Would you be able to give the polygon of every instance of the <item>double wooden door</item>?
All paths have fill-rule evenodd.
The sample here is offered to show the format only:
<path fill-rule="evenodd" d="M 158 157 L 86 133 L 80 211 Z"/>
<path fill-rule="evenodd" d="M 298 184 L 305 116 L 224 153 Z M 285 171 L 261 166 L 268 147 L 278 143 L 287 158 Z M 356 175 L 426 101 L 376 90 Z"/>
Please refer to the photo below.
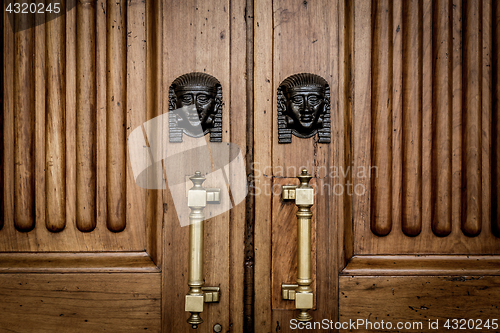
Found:
<path fill-rule="evenodd" d="M 281 284 L 296 282 L 296 205 L 281 200 L 280 186 L 297 183 L 296 176 L 304 166 L 312 174 L 315 190 L 312 226 L 313 322 L 329 321 L 328 332 L 350 320 L 390 321 L 394 332 L 398 322 L 423 323 L 414 331 L 426 331 L 429 320 L 439 320 L 440 330 L 447 319 L 494 319 L 497 302 L 500 249 L 498 204 L 499 174 L 499 87 L 500 3 L 496 1 L 292 1 L 268 0 L 106 2 L 102 1 L 79 1 L 63 16 L 15 33 L 4 14 L 3 55 L 0 248 L 0 332 L 113 331 L 189 332 L 184 304 L 187 287 L 189 228 L 180 226 L 170 190 L 142 189 L 135 183 L 127 142 L 130 133 L 152 119 L 169 111 L 169 86 L 178 76 L 196 71 L 213 75 L 222 85 L 222 141 L 239 145 L 245 160 L 249 193 L 244 201 L 226 212 L 205 222 L 204 284 L 221 288 L 220 302 L 205 305 L 199 332 L 293 332 L 294 302 L 281 300 Z M 277 89 L 284 79 L 299 72 L 320 75 L 330 86 L 331 143 L 320 142 L 317 136 L 304 139 L 293 136 L 290 144 L 279 144 Z M 22 17 L 14 16 L 14 26 Z"/>

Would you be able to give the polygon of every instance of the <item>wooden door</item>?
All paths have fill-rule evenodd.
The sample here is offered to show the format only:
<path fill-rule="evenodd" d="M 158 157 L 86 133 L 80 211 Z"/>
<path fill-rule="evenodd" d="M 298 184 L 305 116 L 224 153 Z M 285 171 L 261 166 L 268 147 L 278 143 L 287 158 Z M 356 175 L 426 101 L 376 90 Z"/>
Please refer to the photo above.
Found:
<path fill-rule="evenodd" d="M 340 321 L 357 318 L 379 321 L 383 319 L 392 321 L 395 330 L 397 322 L 410 322 L 412 330 L 431 331 L 428 321 L 438 322 L 440 331 L 446 330 L 446 323 L 455 328 L 468 320 L 476 320 L 467 330 L 477 329 L 489 319 L 489 325 L 497 314 L 500 241 L 498 231 L 498 170 L 499 57 L 499 1 L 356 1 L 349 4 L 346 14 L 349 20 L 343 35 L 353 41 L 346 50 L 354 84 L 346 90 L 353 102 L 349 113 L 353 129 L 351 133 L 353 163 L 358 166 L 378 166 L 378 177 L 358 179 L 353 174 L 353 182 L 364 184 L 369 192 L 364 196 L 354 196 L 352 202 L 352 222 L 343 221 L 353 230 L 344 241 L 350 244 L 346 265 L 339 278 L 339 305 Z M 486 330 L 497 331 L 495 327 L 482 327 Z"/>
<path fill-rule="evenodd" d="M 136 182 L 133 167 L 137 157 L 127 147 L 132 131 L 144 129 L 145 148 L 161 147 L 163 136 L 150 139 L 147 122 L 169 112 L 169 87 L 176 78 L 186 73 L 201 72 L 213 76 L 221 84 L 223 104 L 220 136 L 223 142 L 235 143 L 245 151 L 249 138 L 246 121 L 247 103 L 247 27 L 244 1 L 128 1 L 92 1 L 66 1 L 67 13 L 54 19 L 49 16 L 10 14 L 3 15 L 2 136 L 0 244 L 0 331 L 37 332 L 69 331 L 74 332 L 125 331 L 186 332 L 191 330 L 184 307 L 184 297 L 187 292 L 188 228 L 180 227 L 170 190 L 142 189 Z M 211 332 L 218 327 L 225 331 L 243 329 L 243 295 L 245 202 L 206 222 L 205 227 L 205 285 L 221 287 L 220 303 L 207 305 L 201 316 L 204 320 L 198 332 Z"/>
<path fill-rule="evenodd" d="M 347 331 L 425 331 L 440 330 L 451 328 L 473 318 L 475 329 L 489 319 L 489 330 L 496 330 L 491 321 L 496 316 L 499 247 L 498 228 L 498 70 L 499 2 L 493 1 L 255 1 L 254 6 L 254 176 L 260 195 L 255 195 L 255 332 L 288 332 L 299 326 L 291 321 L 298 313 L 290 303 L 281 299 L 281 283 L 294 281 L 296 277 L 294 206 L 282 201 L 278 193 L 262 190 L 293 182 L 301 167 L 307 167 L 313 175 L 317 191 L 313 213 L 313 288 L 315 295 L 312 332 L 321 329 Z M 317 74 L 327 80 L 331 94 L 331 144 L 322 144 L 317 137 L 302 139 L 293 136 L 290 144 L 279 144 L 278 86 L 288 77 L 297 73 Z M 365 321 L 357 327 L 345 324 L 359 319 Z M 382 320 L 393 326 L 380 326 Z"/>
<path fill-rule="evenodd" d="M 403 331 L 395 325 L 409 321 L 416 332 L 428 330 L 430 319 L 443 330 L 447 319 L 490 319 L 490 329 L 498 307 L 499 245 L 499 89 L 500 2 L 493 0 L 469 1 L 262 0 L 113 2 L 99 1 L 67 1 L 68 13 L 44 24 L 43 18 L 3 15 L 2 85 L 0 203 L 0 332 L 107 331 L 193 332 L 184 309 L 188 267 L 188 228 L 180 226 L 170 190 L 142 189 L 135 182 L 126 140 L 137 127 L 148 137 L 146 122 L 169 112 L 170 84 L 182 74 L 201 72 L 217 78 L 222 88 L 221 140 L 239 145 L 244 155 L 249 193 L 244 202 L 205 222 L 205 285 L 221 287 L 220 303 L 206 304 L 198 332 L 292 332 L 296 325 L 294 303 L 281 299 L 281 284 L 296 282 L 296 205 L 281 200 L 281 185 L 296 184 L 301 168 L 308 168 L 315 191 L 312 225 L 313 322 L 334 321 L 325 331 L 350 331 L 342 323 L 357 319 L 391 322 L 392 328 L 373 327 L 373 331 Z M 316 134 L 305 139 L 291 134 L 291 143 L 280 143 L 282 110 L 278 104 L 279 87 L 287 78 L 302 73 L 317 75 L 328 83 L 329 97 L 329 142 Z M 10 17 L 15 25 L 31 24 L 35 27 L 13 33 Z M 160 147 L 145 139 L 146 148 Z"/>
<path fill-rule="evenodd" d="M 149 38 L 144 20 L 147 10 L 153 10 L 143 2 L 69 1 L 63 5 L 72 7 L 67 13 L 51 20 L 43 14 L 3 14 L 2 137 L 2 186 L 0 228 L 0 332 L 95 332 L 104 330 L 118 332 L 161 331 L 161 213 L 161 201 L 157 193 L 137 187 L 130 167 L 126 141 L 128 134 L 158 111 L 147 103 L 147 91 L 153 91 L 154 79 L 146 74 L 151 65 L 145 41 Z"/>

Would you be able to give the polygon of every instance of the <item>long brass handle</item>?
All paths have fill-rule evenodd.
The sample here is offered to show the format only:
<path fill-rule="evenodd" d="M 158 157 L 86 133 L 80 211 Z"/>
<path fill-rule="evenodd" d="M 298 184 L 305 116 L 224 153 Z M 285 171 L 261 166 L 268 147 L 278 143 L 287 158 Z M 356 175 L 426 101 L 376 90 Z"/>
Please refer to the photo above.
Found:
<path fill-rule="evenodd" d="M 297 320 L 302 321 L 309 321 L 313 318 L 307 311 L 313 308 L 313 292 L 311 286 L 312 281 L 311 270 L 311 225 L 312 213 L 311 208 L 314 203 L 314 190 L 309 184 L 311 177 L 305 168 L 297 178 L 301 181 L 298 187 L 290 185 L 283 186 L 282 195 L 282 200 L 295 200 L 295 204 L 299 207 L 296 214 L 297 220 L 297 284 L 282 284 L 282 295 L 284 299 L 291 300 L 295 300 L 295 307 L 300 310 Z"/>
<path fill-rule="evenodd" d="M 196 172 L 190 179 L 193 183 L 193 187 L 188 192 L 188 205 L 191 211 L 189 217 L 189 255 L 188 278 L 188 285 L 190 289 L 185 298 L 185 311 L 192 313 L 187 321 L 195 330 L 203 321 L 199 314 L 203 311 L 204 303 L 218 302 L 220 294 L 220 287 L 204 287 L 203 270 L 204 236 L 204 219 L 205 221 L 204 209 L 208 203 L 220 203 L 220 189 L 205 189 L 202 185 L 206 178 L 202 176 L 200 172 Z"/>

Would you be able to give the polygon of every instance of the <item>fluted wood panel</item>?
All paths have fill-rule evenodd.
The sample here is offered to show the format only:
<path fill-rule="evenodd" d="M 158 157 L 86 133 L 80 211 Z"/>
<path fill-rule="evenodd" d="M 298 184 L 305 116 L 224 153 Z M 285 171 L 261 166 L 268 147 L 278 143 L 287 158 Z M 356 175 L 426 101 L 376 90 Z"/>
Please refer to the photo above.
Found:
<path fill-rule="evenodd" d="M 481 130 L 482 110 L 481 86 L 482 78 L 482 36 L 481 32 L 482 12 L 482 2 L 466 0 L 463 5 L 465 14 L 463 18 L 463 32 L 464 66 L 463 77 L 464 87 L 463 121 L 464 141 L 463 170 L 463 184 L 464 188 L 463 205 L 462 230 L 466 235 L 475 236 L 481 232 L 482 216 L 482 188 L 481 184 L 482 158 Z"/>
<path fill-rule="evenodd" d="M 34 67 L 35 63 L 34 58 L 35 42 L 34 29 L 26 29 L 15 34 L 14 47 L 15 47 L 14 62 L 14 158 L 14 223 L 17 230 L 22 231 L 31 231 L 35 225 L 35 160 L 34 155 L 35 133 L 35 104 Z M 16 29 L 31 23 L 29 15 L 19 15 L 14 18 Z"/>
<path fill-rule="evenodd" d="M 106 21 L 107 25 L 106 58 L 107 68 L 106 85 L 107 89 L 106 94 L 106 148 L 106 172 L 107 194 L 106 198 L 107 226 L 109 230 L 117 232 L 122 231 L 126 225 L 125 215 L 126 193 L 126 180 L 125 176 L 126 164 L 126 84 L 126 16 L 125 3 L 107 1 Z"/>
<path fill-rule="evenodd" d="M 146 121 L 146 49 L 145 4 L 131 2 L 79 1 L 76 7 L 59 17 L 37 26 L 14 34 L 8 20 L 3 21 L 4 46 L 3 61 L 5 83 L 2 87 L 5 99 L 2 121 L 2 176 L 4 180 L 2 187 L 2 219 L 3 227 L 0 231 L 0 251 L 98 251 L 117 250 L 142 251 L 150 243 L 156 243 L 157 227 L 150 231 L 146 242 L 146 215 L 150 219 L 158 217 L 147 212 L 155 206 L 146 204 L 146 191 L 136 186 L 131 169 L 127 164 L 126 135 Z M 28 16 L 20 15 L 19 20 Z"/>
<path fill-rule="evenodd" d="M 96 66 L 95 62 L 96 56 L 96 24 L 95 20 L 96 2 L 89 0 L 77 2 L 76 50 L 77 54 L 76 69 L 76 91 L 77 95 L 76 106 L 76 162 L 77 166 L 76 175 L 76 218 L 77 228 L 81 231 L 88 232 L 93 230 L 96 225 L 96 157 L 96 112 Z"/>
<path fill-rule="evenodd" d="M 392 44 L 392 7 L 387 0 L 373 1 L 373 38 L 372 43 L 373 47 L 372 64 L 372 135 L 372 164 L 380 167 L 371 176 L 372 181 L 371 224 L 371 231 L 378 236 L 385 236 L 391 231 L 392 227 L 392 134 Z"/>
<path fill-rule="evenodd" d="M 45 219 L 46 226 L 50 231 L 57 232 L 63 230 L 66 224 L 66 119 L 66 96 L 65 92 L 66 88 L 65 59 L 66 61 L 65 42 L 66 20 L 64 15 L 46 23 L 46 27 L 45 31 L 46 37 L 46 94 L 45 155 L 46 202 Z"/>
<path fill-rule="evenodd" d="M 433 2 L 432 13 L 433 32 L 432 37 L 432 59 L 433 63 L 432 70 L 432 168 L 432 200 L 431 207 L 432 231 L 439 236 L 446 236 L 450 234 L 452 225 L 451 216 L 451 201 L 452 195 L 451 191 L 452 175 L 452 71 L 451 9 L 452 5 L 451 0 L 438 0 Z"/>
<path fill-rule="evenodd" d="M 422 181 L 421 177 L 422 167 L 422 56 L 422 5 L 422 1 L 409 1 L 404 8 L 402 26 L 402 38 L 403 42 L 402 57 L 402 86 L 403 90 L 402 103 L 402 171 L 402 193 L 403 197 L 402 204 L 402 231 L 409 236 L 417 236 L 422 230 Z"/>
<path fill-rule="evenodd" d="M 498 118 L 498 26 L 500 18 L 497 1 L 426 0 L 405 2 L 401 9 L 398 2 L 372 1 L 370 9 L 358 3 L 354 13 L 355 29 L 354 90 L 353 163 L 355 168 L 378 168 L 378 178 L 371 174 L 369 191 L 363 196 L 353 197 L 353 212 L 355 228 L 354 253 L 496 253 L 500 245 L 498 215 Z M 367 183 L 361 178 L 354 178 L 354 185 Z M 366 32 L 366 21 L 372 29 Z"/>

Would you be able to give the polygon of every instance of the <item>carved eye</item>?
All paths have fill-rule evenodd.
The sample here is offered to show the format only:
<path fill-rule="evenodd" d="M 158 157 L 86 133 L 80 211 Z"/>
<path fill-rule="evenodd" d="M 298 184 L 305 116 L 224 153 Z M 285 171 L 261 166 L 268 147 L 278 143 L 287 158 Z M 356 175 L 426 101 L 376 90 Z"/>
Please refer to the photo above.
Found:
<path fill-rule="evenodd" d="M 191 104 L 193 100 L 192 95 L 190 94 L 186 94 L 181 96 L 181 100 L 183 103 L 184 104 Z"/>
<path fill-rule="evenodd" d="M 201 104 L 205 104 L 209 102 L 210 98 L 208 95 L 204 94 L 199 94 L 196 98 L 197 102 Z"/>
<path fill-rule="evenodd" d="M 320 103 L 322 99 L 321 100 L 320 96 L 316 95 L 312 95 L 308 97 L 308 100 L 309 104 L 314 105 L 316 105 Z"/>
<path fill-rule="evenodd" d="M 292 96 L 291 102 L 295 104 L 299 105 L 303 103 L 303 99 L 302 96 L 298 95 L 293 97 Z"/>

